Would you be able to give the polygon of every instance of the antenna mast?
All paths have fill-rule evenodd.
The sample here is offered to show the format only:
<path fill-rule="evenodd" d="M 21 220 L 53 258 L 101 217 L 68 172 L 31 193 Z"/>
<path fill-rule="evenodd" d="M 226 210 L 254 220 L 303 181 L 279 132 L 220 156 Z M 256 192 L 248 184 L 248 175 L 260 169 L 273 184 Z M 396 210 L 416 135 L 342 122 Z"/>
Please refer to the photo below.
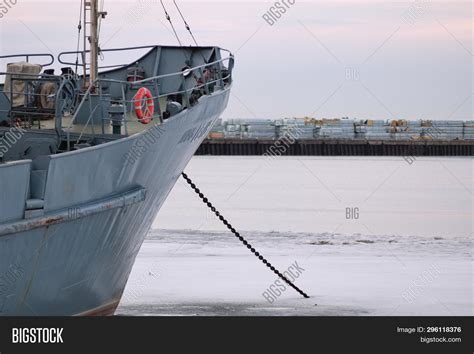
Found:
<path fill-rule="evenodd" d="M 90 82 L 93 83 L 97 79 L 98 73 L 98 15 L 99 17 L 98 10 L 98 0 L 90 0 L 91 8 L 91 27 L 90 40 L 89 38 L 90 44 Z"/>
<path fill-rule="evenodd" d="M 84 17 L 85 21 L 84 40 L 84 49 L 86 52 L 87 41 L 90 49 L 90 56 L 89 60 L 90 70 L 90 77 L 89 81 L 91 85 L 98 77 L 98 67 L 99 45 L 99 37 L 98 28 L 99 18 L 100 16 L 103 20 L 107 14 L 107 12 L 99 12 L 99 0 L 86 0 L 84 3 Z"/>

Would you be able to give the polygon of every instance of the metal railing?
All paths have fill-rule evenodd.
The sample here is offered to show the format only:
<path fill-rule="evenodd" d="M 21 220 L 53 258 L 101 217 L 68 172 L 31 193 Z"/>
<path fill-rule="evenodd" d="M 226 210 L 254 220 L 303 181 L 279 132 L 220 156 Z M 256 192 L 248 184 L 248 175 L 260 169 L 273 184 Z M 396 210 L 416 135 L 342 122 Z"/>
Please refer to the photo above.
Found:
<path fill-rule="evenodd" d="M 8 101 L 8 106 L 4 107 L 0 106 L 0 113 L 3 113 L 3 116 L 9 118 L 3 120 L 14 120 L 18 117 L 27 118 L 43 118 L 52 117 L 59 118 L 64 107 L 64 100 L 61 98 L 64 86 L 68 81 L 66 77 L 41 73 L 37 74 L 25 73 L 0 72 L 0 77 L 5 76 L 11 89 L 5 92 L 5 85 L 1 92 Z M 56 84 L 54 93 L 41 93 L 39 89 L 41 83 L 47 82 Z M 46 102 L 54 102 L 54 108 L 40 107 L 39 98 L 44 98 Z M 15 82 L 21 82 L 24 84 L 23 91 L 14 90 Z M 18 99 L 22 101 L 20 105 L 15 105 L 14 99 Z M 31 121 L 22 119 L 23 124 L 31 123 Z"/>
<path fill-rule="evenodd" d="M 104 107 L 114 104 L 123 105 L 123 124 L 126 137 L 128 136 L 130 123 L 143 122 L 139 119 L 132 116 L 137 99 L 130 97 L 130 93 L 140 86 L 149 88 L 152 93 L 152 98 L 158 107 L 151 119 L 161 125 L 164 120 L 163 114 L 166 110 L 160 108 L 160 102 L 179 98 L 183 110 L 190 108 L 198 102 L 201 97 L 223 89 L 232 81 L 232 72 L 234 64 L 234 56 L 228 51 L 221 48 L 221 52 L 227 52 L 228 56 L 215 61 L 183 70 L 178 72 L 160 75 L 136 81 L 128 81 L 100 78 L 88 86 L 85 92 L 77 85 L 75 95 L 80 98 L 77 102 L 68 125 L 63 127 L 65 101 L 63 92 L 66 85 L 71 82 L 80 83 L 80 76 L 76 74 L 72 77 L 67 75 L 63 76 L 50 75 L 42 73 L 34 74 L 0 72 L 0 77 L 5 75 L 10 82 L 16 80 L 25 82 L 24 93 L 13 90 L 0 92 L 0 94 L 10 99 L 10 107 L 0 107 L 0 112 L 12 119 L 13 113 L 23 116 L 34 116 L 39 119 L 43 116 L 54 116 L 55 122 L 54 127 L 59 137 L 67 140 L 67 150 L 71 150 L 71 137 L 72 133 L 78 137 L 76 142 L 80 141 L 90 127 L 92 138 L 96 137 L 99 129 L 102 135 L 106 135 L 106 124 L 111 124 L 112 120 Z M 36 112 L 33 105 L 28 108 L 28 102 L 38 102 L 38 98 L 46 95 L 37 90 L 40 82 L 54 82 L 56 86 L 56 91 L 47 96 L 48 101 L 55 101 L 54 108 L 45 113 L 39 107 Z M 83 109 L 88 102 L 89 108 L 85 111 L 89 115 L 79 134 L 72 126 L 77 122 L 78 116 L 83 113 Z M 179 85 L 179 89 L 164 93 L 160 86 L 162 81 L 175 78 Z M 42 66 L 52 65 L 55 58 L 48 54 L 19 54 L 17 55 L 1 56 L 0 58 L 26 57 L 27 61 L 30 57 L 47 56 L 51 58 L 51 62 Z M 12 94 L 24 95 L 25 106 L 13 107 Z M 105 86 L 109 89 L 116 87 L 116 91 L 121 93 L 120 97 L 113 97 L 104 93 Z M 92 96 L 98 97 L 98 105 L 92 106 Z M 131 49 L 141 49 L 152 48 L 156 46 L 129 48 Z M 100 109 L 100 117 L 99 122 L 95 116 Z M 64 64 L 71 64 L 64 61 L 58 60 Z"/>
<path fill-rule="evenodd" d="M 55 59 L 53 55 L 48 53 L 43 53 L 45 54 L 22 54 L 4 55 L 0 56 L 0 61 L 1 59 L 14 58 L 25 58 L 27 63 L 28 62 L 29 62 L 30 57 L 46 57 L 50 58 L 50 61 L 46 64 L 40 64 L 43 68 L 51 65 L 54 63 Z"/>
<path fill-rule="evenodd" d="M 82 138 L 89 126 L 90 127 L 92 136 L 96 135 L 95 127 L 97 122 L 95 118 L 97 110 L 101 109 L 100 116 L 99 128 L 104 136 L 105 132 L 105 124 L 111 122 L 108 112 L 104 112 L 104 101 L 107 107 L 113 103 L 123 106 L 123 124 L 126 137 L 128 134 L 128 127 L 130 123 L 137 122 L 142 122 L 139 118 L 126 118 L 133 112 L 137 99 L 127 99 L 126 94 L 129 88 L 135 88 L 138 86 L 150 86 L 153 90 L 151 99 L 155 102 L 158 102 L 158 109 L 151 119 L 163 124 L 163 112 L 159 104 L 161 99 L 176 96 L 181 96 L 183 104 L 183 110 L 192 107 L 195 103 L 191 96 L 199 91 L 202 94 L 197 98 L 208 95 L 223 88 L 232 81 L 232 73 L 234 57 L 229 51 L 229 56 L 216 61 L 201 65 L 178 72 L 160 75 L 137 81 L 126 81 L 120 80 L 99 78 L 88 87 L 83 96 L 69 125 L 65 130 L 68 150 L 71 148 L 71 131 L 73 126 L 77 121 L 79 115 L 87 101 L 89 104 L 89 110 L 90 114 L 83 128 L 76 141 L 77 144 Z M 180 77 L 182 89 L 172 92 L 160 93 L 160 86 L 159 81 L 164 79 Z M 120 86 L 121 98 L 112 98 L 105 96 L 102 88 L 106 84 Z M 93 107 L 91 98 L 94 94 L 99 97 L 99 104 Z M 188 86 L 187 78 L 191 78 L 196 81 L 193 86 Z M 206 70 L 210 70 L 210 74 L 206 75 Z M 227 61 L 228 65 L 224 66 Z"/>
<path fill-rule="evenodd" d="M 80 67 L 86 67 L 87 71 L 89 68 L 89 64 L 86 59 L 88 54 L 90 53 L 90 49 L 85 51 L 73 51 L 63 52 L 58 55 L 58 62 L 62 64 Z M 121 48 L 105 49 L 101 49 L 99 53 L 119 52 L 136 50 L 157 48 L 159 46 L 153 45 L 149 45 L 147 46 L 142 46 Z M 112 69 L 127 66 L 131 63 L 127 63 L 125 64 L 117 64 L 111 65 L 99 66 L 99 69 Z M 69 55 L 76 55 L 76 59 L 78 57 L 82 58 L 80 63 L 76 61 L 72 62 L 69 62 L 62 58 Z"/>

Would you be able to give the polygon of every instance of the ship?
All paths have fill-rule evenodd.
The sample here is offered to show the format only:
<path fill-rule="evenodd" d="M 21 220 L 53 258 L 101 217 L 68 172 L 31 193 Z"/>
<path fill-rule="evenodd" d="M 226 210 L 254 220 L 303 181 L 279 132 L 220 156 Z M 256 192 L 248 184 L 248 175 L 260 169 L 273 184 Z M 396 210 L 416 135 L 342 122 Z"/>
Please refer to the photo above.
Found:
<path fill-rule="evenodd" d="M 0 92 L 0 316 L 106 316 L 114 314 L 119 304 L 137 255 L 160 209 L 196 151 L 227 106 L 231 89 L 234 58 L 231 52 L 216 46 L 170 46 L 156 45 L 108 49 L 99 48 L 98 24 L 107 14 L 99 9 L 98 0 L 85 1 L 82 13 L 84 47 L 57 55 L 37 53 L 0 55 L 0 59 L 9 61 L 5 71 L 0 72 Z M 126 56 L 134 51 L 142 51 L 140 56 L 128 64 L 101 66 L 99 57 L 111 53 Z M 54 65 L 61 63 L 61 73 L 55 73 Z"/>

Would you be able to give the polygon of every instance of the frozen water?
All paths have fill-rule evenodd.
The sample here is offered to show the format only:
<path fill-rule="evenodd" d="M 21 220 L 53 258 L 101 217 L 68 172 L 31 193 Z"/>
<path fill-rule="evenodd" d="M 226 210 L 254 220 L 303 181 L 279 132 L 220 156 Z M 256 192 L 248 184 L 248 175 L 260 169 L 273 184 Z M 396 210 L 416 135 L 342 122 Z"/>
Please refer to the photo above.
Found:
<path fill-rule="evenodd" d="M 411 165 L 401 158 L 284 158 L 269 161 L 262 157 L 236 158 L 196 157 L 186 171 L 223 213 L 273 264 L 285 272 L 295 261 L 304 269 L 295 283 L 312 296 L 307 301 L 287 287 L 279 296 L 275 286 L 270 297 L 268 289 L 277 278 L 245 248 L 221 225 L 183 181 L 179 182 L 161 212 L 138 258 L 118 313 L 124 315 L 473 315 L 472 239 L 473 207 L 472 159 L 446 158 L 417 158 Z"/>

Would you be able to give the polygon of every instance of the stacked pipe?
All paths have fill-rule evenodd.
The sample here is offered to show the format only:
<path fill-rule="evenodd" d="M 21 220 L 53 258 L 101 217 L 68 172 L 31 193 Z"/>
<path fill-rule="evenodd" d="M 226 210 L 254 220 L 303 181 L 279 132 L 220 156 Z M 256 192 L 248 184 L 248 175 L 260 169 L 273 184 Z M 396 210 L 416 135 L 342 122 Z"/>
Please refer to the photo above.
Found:
<path fill-rule="evenodd" d="M 233 119 L 225 121 L 219 120 L 208 138 L 213 139 L 275 140 L 289 135 L 298 140 L 328 140 L 332 139 L 343 140 L 371 140 L 394 141 L 441 140 L 445 141 L 462 140 L 474 140 L 474 121 L 426 120 L 409 121 L 405 120 L 361 120 L 344 118 L 340 119 L 287 118 L 278 120 L 264 119 Z"/>

